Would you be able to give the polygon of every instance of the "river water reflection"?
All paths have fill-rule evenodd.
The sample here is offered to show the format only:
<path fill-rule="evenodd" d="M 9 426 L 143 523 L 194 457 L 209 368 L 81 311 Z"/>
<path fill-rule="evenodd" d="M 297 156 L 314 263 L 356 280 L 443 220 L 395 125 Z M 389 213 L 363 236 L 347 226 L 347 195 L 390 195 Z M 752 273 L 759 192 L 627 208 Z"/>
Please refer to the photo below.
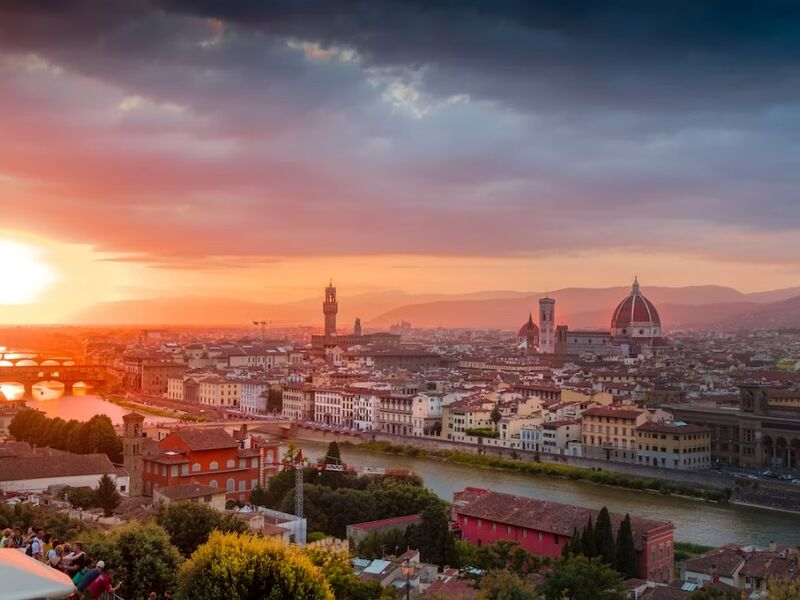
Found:
<path fill-rule="evenodd" d="M 405 468 L 418 473 L 428 487 L 445 500 L 452 501 L 453 492 L 468 486 L 488 488 L 495 491 L 533 497 L 540 499 L 594 508 L 606 505 L 611 511 L 670 521 L 676 525 L 676 540 L 716 546 L 728 543 L 754 543 L 765 547 L 772 539 L 780 545 L 800 546 L 800 515 L 758 508 L 716 504 L 600 486 L 584 482 L 528 476 L 520 474 L 456 465 L 423 459 L 370 453 L 351 448 L 342 448 L 342 456 L 346 463 L 356 466 L 377 466 Z M 314 458 L 323 455 L 327 445 L 310 442 L 298 442 L 307 456 Z"/>
<path fill-rule="evenodd" d="M 66 420 L 75 419 L 81 421 L 87 421 L 97 414 L 103 414 L 108 415 L 114 425 L 123 425 L 122 416 L 130 412 L 130 409 L 111 403 L 96 395 L 89 394 L 83 395 L 77 394 L 69 396 L 57 395 L 45 397 L 37 394 L 35 389 L 34 399 L 26 401 L 27 406 L 40 410 L 52 418 L 59 417 Z M 153 424 L 163 422 L 173 422 L 177 419 L 149 415 L 142 413 L 145 417 L 145 424 Z"/>

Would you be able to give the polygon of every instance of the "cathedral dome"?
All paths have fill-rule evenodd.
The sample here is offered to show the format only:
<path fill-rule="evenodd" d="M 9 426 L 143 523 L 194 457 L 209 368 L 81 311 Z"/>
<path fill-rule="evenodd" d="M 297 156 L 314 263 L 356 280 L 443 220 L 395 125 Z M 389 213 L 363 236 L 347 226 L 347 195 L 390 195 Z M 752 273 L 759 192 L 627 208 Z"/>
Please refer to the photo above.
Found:
<path fill-rule="evenodd" d="M 518 338 L 526 338 L 531 335 L 538 336 L 539 332 L 539 327 L 533 322 L 532 318 L 532 314 L 530 314 L 529 319 L 520 329 L 518 334 Z"/>
<path fill-rule="evenodd" d="M 640 292 L 638 279 L 634 279 L 631 294 L 620 302 L 613 314 L 611 323 L 612 335 L 619 336 L 642 337 L 658 337 L 661 333 L 661 324 L 659 315 L 654 305 Z"/>

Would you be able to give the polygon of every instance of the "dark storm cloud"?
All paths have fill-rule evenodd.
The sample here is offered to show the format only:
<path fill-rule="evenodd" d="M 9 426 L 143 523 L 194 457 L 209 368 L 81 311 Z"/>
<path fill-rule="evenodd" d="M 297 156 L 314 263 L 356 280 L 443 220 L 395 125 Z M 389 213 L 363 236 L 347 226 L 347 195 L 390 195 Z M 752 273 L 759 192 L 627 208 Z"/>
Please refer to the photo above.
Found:
<path fill-rule="evenodd" d="M 465 89 L 482 97 L 511 101 L 523 109 L 540 106 L 554 108 L 553 102 L 648 111 L 650 105 L 700 110 L 705 102 L 713 101 L 714 110 L 784 101 L 797 92 L 800 79 L 800 5 L 794 1 L 682 0 L 667 2 L 565 0 L 557 2 L 462 1 L 332 2 L 322 0 L 261 2 L 257 1 L 163 0 L 164 8 L 238 23 L 265 33 L 317 41 L 324 46 L 346 46 L 356 48 L 368 66 L 431 68 L 427 84 L 448 93 Z"/>
<path fill-rule="evenodd" d="M 791 232 L 800 228 L 800 7 L 794 2 L 693 1 L 651 2 L 386 2 L 141 0 L 60 2 L 0 2 L 0 53 L 15 59 L 0 95 L 0 114 L 18 117 L 0 123 L 0 170 L 35 182 L 41 211 L 20 203 L 7 207 L 8 224 L 39 228 L 48 219 L 102 247 L 132 255 L 374 253 L 501 254 L 618 246 L 708 251 L 701 237 L 724 227 L 739 232 L 728 240 L 718 236 L 719 252 L 755 256 L 761 249 L 742 241 L 738 233 Z M 780 259 L 800 259 L 800 248 L 790 248 Z M 125 221 L 132 226 L 111 236 L 112 224 Z"/>

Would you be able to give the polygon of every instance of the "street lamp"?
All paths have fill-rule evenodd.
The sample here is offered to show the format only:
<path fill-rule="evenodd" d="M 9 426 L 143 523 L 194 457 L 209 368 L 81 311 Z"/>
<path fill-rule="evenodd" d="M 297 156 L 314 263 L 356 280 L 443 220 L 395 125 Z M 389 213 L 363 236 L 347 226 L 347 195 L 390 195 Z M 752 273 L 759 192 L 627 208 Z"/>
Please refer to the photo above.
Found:
<path fill-rule="evenodd" d="M 409 557 L 401 564 L 401 573 L 405 576 L 406 582 L 406 600 L 410 600 L 410 577 L 413 572 L 414 568 Z"/>

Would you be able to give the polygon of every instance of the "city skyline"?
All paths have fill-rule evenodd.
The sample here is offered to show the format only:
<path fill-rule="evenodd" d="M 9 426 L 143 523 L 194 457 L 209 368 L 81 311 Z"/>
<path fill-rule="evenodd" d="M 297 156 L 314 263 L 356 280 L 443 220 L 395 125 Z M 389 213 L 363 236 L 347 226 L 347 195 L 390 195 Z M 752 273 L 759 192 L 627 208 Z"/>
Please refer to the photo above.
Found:
<path fill-rule="evenodd" d="M 377 13 L 364 4 L 227 3 L 220 9 L 201 2 L 103 2 L 84 0 L 59 9 L 15 1 L 0 7 L 0 132 L 0 230 L 1 322 L 58 322 L 99 302 L 144 298 L 202 296 L 275 302 L 308 299 L 331 274 L 352 293 L 399 289 L 411 293 L 462 293 L 485 290 L 535 290 L 622 285 L 639 272 L 650 285 L 727 285 L 748 293 L 800 285 L 800 265 L 796 104 L 797 8 L 757 12 L 741 2 L 723 7 L 712 2 L 669 8 L 622 2 L 548 5 L 467 3 L 434 7 L 424 3 L 389 4 Z M 446 23 L 447 37 L 435 34 Z"/>

